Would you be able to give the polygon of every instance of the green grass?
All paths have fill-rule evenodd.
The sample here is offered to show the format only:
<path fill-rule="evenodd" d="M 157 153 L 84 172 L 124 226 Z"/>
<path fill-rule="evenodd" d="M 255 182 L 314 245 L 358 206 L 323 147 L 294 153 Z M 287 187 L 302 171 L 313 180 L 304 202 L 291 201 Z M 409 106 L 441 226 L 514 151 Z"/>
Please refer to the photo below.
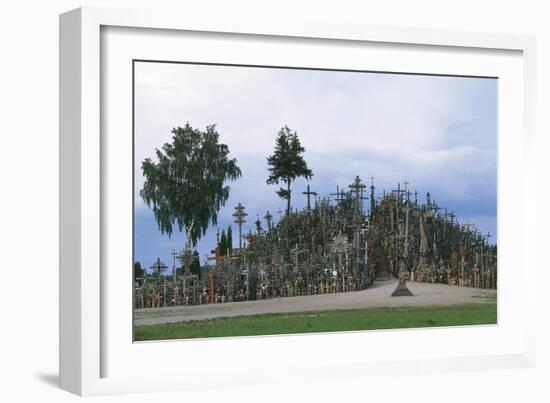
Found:
<path fill-rule="evenodd" d="M 321 332 L 363 330 L 430 327 L 485 324 L 495 324 L 497 317 L 496 301 L 491 303 L 469 304 L 441 307 L 377 308 L 358 310 L 346 310 L 296 313 L 286 314 L 268 314 L 249 316 L 244 316 L 146 326 L 137 326 L 135 330 L 136 341 L 238 336 L 264 335 Z"/>

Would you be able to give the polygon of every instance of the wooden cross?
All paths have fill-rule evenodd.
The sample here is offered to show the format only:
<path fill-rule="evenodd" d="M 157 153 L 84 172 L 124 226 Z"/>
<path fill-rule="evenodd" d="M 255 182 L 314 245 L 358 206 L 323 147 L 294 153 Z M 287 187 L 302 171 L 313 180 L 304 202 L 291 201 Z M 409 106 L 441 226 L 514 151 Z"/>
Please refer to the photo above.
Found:
<path fill-rule="evenodd" d="M 310 191 L 310 186 L 308 183 L 307 187 L 307 191 L 303 192 L 302 193 L 302 194 L 307 195 L 307 208 L 308 212 L 311 208 L 310 199 L 311 194 L 312 195 L 317 196 L 317 193 L 313 191 Z"/>
<path fill-rule="evenodd" d="M 171 251 L 171 255 L 173 256 L 173 277 L 174 285 L 177 281 L 176 266 L 176 258 L 178 254 L 176 250 L 175 249 Z"/>
<path fill-rule="evenodd" d="M 157 276 L 157 281 L 159 281 L 161 276 L 162 272 L 168 268 L 161 260 L 160 262 L 160 257 L 158 257 L 156 262 L 149 268 L 153 269 L 156 272 Z"/>
<path fill-rule="evenodd" d="M 344 196 L 343 198 L 344 192 L 340 192 L 339 187 L 337 184 L 337 189 L 336 193 L 331 193 L 330 195 L 336 196 L 335 200 L 336 200 L 337 204 L 338 203 L 344 200 Z"/>
<path fill-rule="evenodd" d="M 246 222 L 246 216 L 248 215 L 245 211 L 245 207 L 243 207 L 240 201 L 237 206 L 235 208 L 235 212 L 233 213 L 234 221 L 238 225 L 239 229 L 239 248 L 241 252 L 242 250 L 242 224 Z"/>

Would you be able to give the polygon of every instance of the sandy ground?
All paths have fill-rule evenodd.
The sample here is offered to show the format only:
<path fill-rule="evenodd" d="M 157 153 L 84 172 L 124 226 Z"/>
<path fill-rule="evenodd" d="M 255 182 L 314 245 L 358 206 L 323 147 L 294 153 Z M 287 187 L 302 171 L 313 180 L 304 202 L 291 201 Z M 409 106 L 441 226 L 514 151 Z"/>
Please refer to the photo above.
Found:
<path fill-rule="evenodd" d="M 413 292 L 414 296 L 390 297 L 397 285 L 397 279 L 377 282 L 369 288 L 361 291 L 354 292 L 293 297 L 220 304 L 212 304 L 193 306 L 183 306 L 163 308 L 149 308 L 135 310 L 135 325 L 150 325 L 175 322 L 209 319 L 219 317 L 226 317 L 272 313 L 283 313 L 326 310 L 359 309 L 378 307 L 420 306 L 441 305 L 451 305 L 467 303 L 482 303 L 494 300 L 490 297 L 496 297 L 496 291 L 436 284 L 408 282 L 408 288 Z"/>

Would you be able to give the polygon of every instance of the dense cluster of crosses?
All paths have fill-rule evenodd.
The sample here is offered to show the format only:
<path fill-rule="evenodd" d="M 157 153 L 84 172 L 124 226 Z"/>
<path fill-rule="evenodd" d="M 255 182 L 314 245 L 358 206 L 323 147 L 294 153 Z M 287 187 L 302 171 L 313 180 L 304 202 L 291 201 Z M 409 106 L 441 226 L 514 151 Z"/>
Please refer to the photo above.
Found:
<path fill-rule="evenodd" d="M 219 303 L 259 299 L 355 291 L 367 288 L 376 280 L 386 280 L 394 276 L 403 280 L 450 284 L 460 286 L 496 289 L 497 246 L 489 243 L 490 234 L 481 235 L 471 223 L 459 223 L 453 213 L 439 207 L 427 192 L 424 204 L 419 202 L 417 192 L 411 195 L 407 183 L 376 198 L 373 177 L 369 190 L 358 175 L 351 185 L 324 198 L 307 188 L 307 206 L 301 211 L 278 212 L 281 219 L 275 224 L 271 212 L 266 212 L 263 222 L 257 215 L 254 231 L 243 234 L 243 225 L 247 222 L 245 208 L 240 202 L 236 207 L 233 218 L 239 229 L 239 247 L 221 252 L 219 238 L 209 264 L 204 266 L 200 277 L 190 272 L 190 266 L 196 257 L 188 243 L 182 253 L 173 252 L 174 264 L 171 276 L 163 276 L 167 266 L 158 259 L 152 267 L 153 275 L 136 279 L 135 307 L 154 307 L 193 304 Z M 176 269 L 176 260 L 180 261 L 183 268 L 180 274 Z"/>

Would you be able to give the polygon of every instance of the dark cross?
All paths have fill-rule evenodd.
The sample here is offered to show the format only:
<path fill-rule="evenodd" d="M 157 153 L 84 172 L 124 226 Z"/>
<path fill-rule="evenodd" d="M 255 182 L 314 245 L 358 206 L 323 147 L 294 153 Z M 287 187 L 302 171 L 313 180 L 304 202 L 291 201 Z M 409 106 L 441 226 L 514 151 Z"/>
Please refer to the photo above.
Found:
<path fill-rule="evenodd" d="M 261 226 L 261 222 L 258 215 L 257 216 L 257 220 L 255 221 L 256 229 L 258 235 L 260 234 L 262 230 Z"/>
<path fill-rule="evenodd" d="M 302 194 L 307 195 L 307 209 L 308 211 L 311 209 L 310 198 L 311 195 L 316 196 L 317 196 L 317 193 L 313 191 L 310 191 L 310 186 L 308 183 L 307 187 L 307 191 L 306 192 L 302 192 Z"/>
<path fill-rule="evenodd" d="M 487 243 L 489 243 L 489 238 L 493 236 L 489 233 L 491 232 L 488 232 L 485 236 L 487 240 Z"/>
<path fill-rule="evenodd" d="M 156 272 L 157 276 L 157 284 L 158 286 L 158 281 L 160 281 L 160 277 L 162 273 L 163 272 L 168 268 L 161 260 L 160 262 L 160 258 L 157 258 L 157 260 L 150 268 Z"/>
<path fill-rule="evenodd" d="M 418 203 L 418 193 L 416 189 L 414 193 L 415 199 L 415 205 L 419 204 Z"/>
<path fill-rule="evenodd" d="M 431 197 L 429 192 L 428 191 L 426 195 L 427 205 L 430 206 L 431 202 Z"/>
<path fill-rule="evenodd" d="M 454 222 L 454 219 L 456 216 L 452 210 L 450 214 L 449 215 L 449 216 L 451 219 L 451 224 L 455 223 Z"/>
<path fill-rule="evenodd" d="M 272 229 L 272 220 L 273 216 L 271 215 L 269 211 L 267 211 L 266 216 L 265 214 L 264 219 L 266 219 L 268 227 L 268 229 Z"/>
<path fill-rule="evenodd" d="M 363 198 L 363 193 L 366 186 L 367 185 L 363 184 L 359 176 L 357 175 L 353 183 L 347 186 L 350 188 L 352 193 L 355 193 L 357 204 L 361 211 L 362 211 L 362 200 L 368 199 L 364 197 Z"/>
<path fill-rule="evenodd" d="M 234 221 L 238 225 L 239 229 L 239 248 L 242 252 L 242 224 L 246 222 L 246 216 L 248 215 L 245 211 L 245 207 L 243 207 L 240 201 L 237 206 L 235 208 L 235 212 L 233 213 Z"/>
<path fill-rule="evenodd" d="M 371 213 L 374 213 L 375 203 L 375 197 L 374 193 L 375 189 L 374 182 L 374 177 L 371 176 L 371 185 L 370 189 L 371 191 L 370 195 L 371 201 Z"/>

